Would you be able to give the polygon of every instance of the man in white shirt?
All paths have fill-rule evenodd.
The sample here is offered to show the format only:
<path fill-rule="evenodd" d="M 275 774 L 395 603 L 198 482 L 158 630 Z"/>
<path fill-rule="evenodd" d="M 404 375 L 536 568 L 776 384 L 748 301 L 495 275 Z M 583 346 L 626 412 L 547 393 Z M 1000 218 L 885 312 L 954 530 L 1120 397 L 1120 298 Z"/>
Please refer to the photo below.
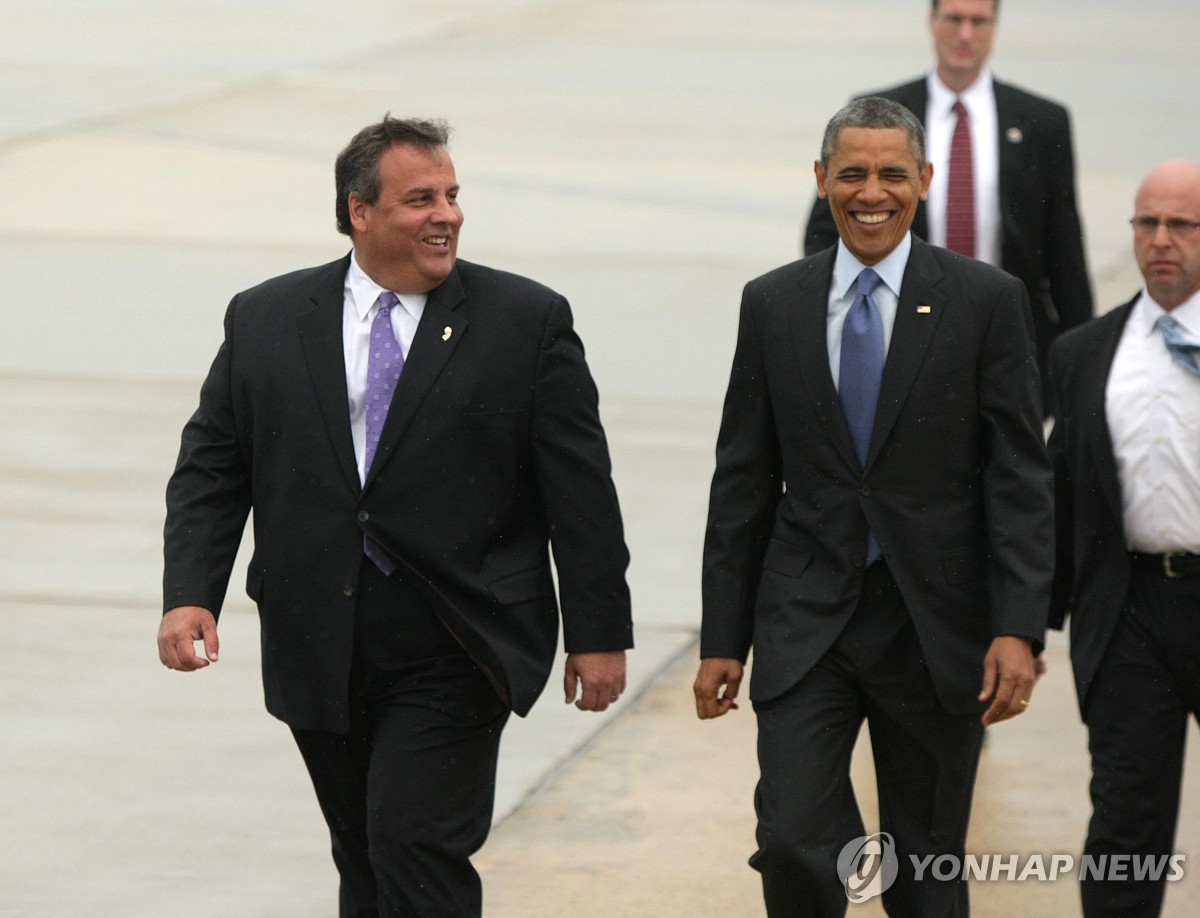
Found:
<path fill-rule="evenodd" d="M 1033 312 L 1040 370 L 1044 373 L 1047 349 L 1056 335 L 1091 318 L 1093 305 L 1076 202 L 1072 139 L 1068 113 L 1063 106 L 994 79 L 987 65 L 998 24 L 998 0 L 933 0 L 929 23 L 936 55 L 935 67 L 926 77 L 871 94 L 898 101 L 920 118 L 926 129 L 928 158 L 934 169 L 927 203 L 918 209 L 913 222 L 914 235 L 1002 268 L 1025 283 Z M 811 254 L 836 244 L 837 233 L 826 201 L 816 200 L 804 236 L 804 254 Z M 969 203 L 964 211 L 950 208 L 956 189 Z M 953 153 L 959 148 L 968 174 L 956 173 Z M 960 148 L 954 142 L 960 118 L 955 103 L 963 104 Z M 954 218 L 967 221 L 963 236 L 952 230 Z"/>
<path fill-rule="evenodd" d="M 1060 338 L 1049 354 L 1055 421 L 1049 444 L 1056 468 L 1058 555 L 1051 625 L 1058 628 L 1071 615 L 1071 655 L 1081 713 L 1090 733 L 1093 814 L 1085 847 L 1086 855 L 1130 857 L 1129 879 L 1086 876 L 1081 886 L 1086 918 L 1159 915 L 1177 817 L 1187 717 L 1200 713 L 1200 163 L 1174 160 L 1151 170 L 1138 190 L 1133 219 L 1134 252 L 1146 286 L 1132 301 Z M 1139 861 L 1146 879 L 1133 879 Z"/>

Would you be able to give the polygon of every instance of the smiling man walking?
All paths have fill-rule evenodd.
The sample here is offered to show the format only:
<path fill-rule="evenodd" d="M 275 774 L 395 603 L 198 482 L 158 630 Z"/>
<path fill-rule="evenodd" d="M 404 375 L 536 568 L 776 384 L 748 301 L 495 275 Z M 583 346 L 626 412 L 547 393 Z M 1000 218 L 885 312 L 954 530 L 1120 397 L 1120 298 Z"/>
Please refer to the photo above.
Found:
<path fill-rule="evenodd" d="M 1053 566 L 1051 474 L 1042 435 L 1032 327 L 1024 287 L 999 269 L 914 239 L 909 227 L 932 179 L 919 120 L 895 101 L 870 98 L 853 102 L 830 120 L 815 170 L 819 194 L 828 201 L 840 235 L 839 245 L 750 281 L 743 295 L 739 334 L 718 443 L 704 556 L 702 657 L 694 691 L 700 718 L 718 717 L 734 708 L 751 646 L 755 662 L 750 690 L 759 726 L 758 848 L 750 863 L 761 872 L 768 913 L 781 917 L 842 915 L 848 905 L 838 854 L 865 833 L 848 775 L 851 752 L 864 718 L 870 729 L 879 789 L 881 829 L 893 839 L 900 873 L 883 898 L 890 915 L 965 916 L 966 884 L 914 878 L 910 856 L 962 855 L 983 727 L 1020 714 L 1029 705 L 1045 626 Z"/>
<path fill-rule="evenodd" d="M 199 407 L 184 429 L 177 467 L 168 484 L 161 661 L 172 669 L 191 672 L 218 660 L 217 619 L 247 516 L 253 507 L 254 545 L 246 590 L 259 607 L 267 709 L 291 727 L 328 823 L 341 880 L 340 918 L 478 916 L 481 883 L 469 860 L 490 831 L 499 738 L 510 711 L 525 715 L 544 686 L 556 652 L 560 600 L 566 651 L 565 698 L 584 710 L 604 711 L 625 688 L 625 651 L 632 643 L 626 546 L 593 384 L 564 298 L 533 281 L 456 259 L 462 211 L 444 123 L 387 118 L 358 132 L 335 165 L 337 226 L 354 243 L 351 253 L 333 263 L 275 278 L 234 297 L 225 316 L 225 338 L 201 391 Z M 548 554 L 552 546 L 556 563 L 557 597 Z"/>

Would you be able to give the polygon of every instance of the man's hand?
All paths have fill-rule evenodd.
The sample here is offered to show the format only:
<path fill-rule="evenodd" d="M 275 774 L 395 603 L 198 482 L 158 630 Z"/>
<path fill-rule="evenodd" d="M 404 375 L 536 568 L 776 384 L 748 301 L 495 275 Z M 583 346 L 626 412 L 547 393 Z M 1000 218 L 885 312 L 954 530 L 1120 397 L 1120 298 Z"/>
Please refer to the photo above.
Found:
<path fill-rule="evenodd" d="M 711 657 L 702 659 L 694 685 L 697 713 L 700 719 L 708 719 L 718 717 L 738 708 L 735 700 L 743 677 L 744 669 L 743 663 L 736 658 Z"/>
<path fill-rule="evenodd" d="M 1038 673 L 1029 641 L 1021 636 L 1003 635 L 994 639 L 985 657 L 982 690 L 979 696 L 980 701 L 993 700 L 982 716 L 982 723 L 986 726 L 1011 718 L 1024 712 L 1029 705 Z"/>
<path fill-rule="evenodd" d="M 579 710 L 602 712 L 618 700 L 626 686 L 626 656 L 624 650 L 569 654 L 566 661 L 564 680 L 565 704 L 574 703 Z"/>
<path fill-rule="evenodd" d="M 187 672 L 208 666 L 210 662 L 217 662 L 219 644 L 215 617 L 209 610 L 195 606 L 181 606 L 170 610 L 163 616 L 158 635 L 158 646 L 160 661 L 168 668 Z M 204 641 L 205 657 L 196 656 L 194 644 L 197 640 Z"/>

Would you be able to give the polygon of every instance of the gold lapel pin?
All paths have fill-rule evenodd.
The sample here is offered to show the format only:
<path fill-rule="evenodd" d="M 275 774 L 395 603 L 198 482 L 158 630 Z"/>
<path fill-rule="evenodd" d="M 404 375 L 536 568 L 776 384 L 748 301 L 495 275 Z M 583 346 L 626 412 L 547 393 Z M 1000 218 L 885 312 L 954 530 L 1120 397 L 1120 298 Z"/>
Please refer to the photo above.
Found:
<path fill-rule="evenodd" d="M 1023 140 L 1023 133 L 1021 129 L 1017 127 L 1009 127 L 1005 133 L 1006 140 L 1012 144 L 1020 144 Z"/>
<path fill-rule="evenodd" d="M 918 305 L 916 311 L 919 314 L 930 314 L 932 310 L 929 305 Z"/>
<path fill-rule="evenodd" d="M 453 333 L 451 326 L 445 326 L 442 336 L 442 341 L 448 341 L 451 337 Z"/>

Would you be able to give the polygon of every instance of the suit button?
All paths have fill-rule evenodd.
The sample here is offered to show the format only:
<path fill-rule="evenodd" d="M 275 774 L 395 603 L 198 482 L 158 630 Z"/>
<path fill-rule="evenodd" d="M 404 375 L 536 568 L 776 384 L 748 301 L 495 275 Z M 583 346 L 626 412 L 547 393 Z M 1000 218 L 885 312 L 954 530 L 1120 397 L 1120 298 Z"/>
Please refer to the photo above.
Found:
<path fill-rule="evenodd" d="M 344 596 L 349 598 L 354 596 L 355 592 L 355 588 L 352 584 L 347 584 L 343 586 L 342 591 Z"/>
<path fill-rule="evenodd" d="M 357 511 L 357 519 L 360 523 L 364 523 L 368 521 L 370 517 L 368 512 L 364 510 Z"/>
<path fill-rule="evenodd" d="M 870 496 L 871 492 L 871 489 L 869 485 L 862 485 L 859 492 L 862 497 Z"/>
<path fill-rule="evenodd" d="M 861 555 L 854 555 L 851 559 L 852 566 L 857 569 L 863 567 L 865 563 L 865 557 Z"/>

